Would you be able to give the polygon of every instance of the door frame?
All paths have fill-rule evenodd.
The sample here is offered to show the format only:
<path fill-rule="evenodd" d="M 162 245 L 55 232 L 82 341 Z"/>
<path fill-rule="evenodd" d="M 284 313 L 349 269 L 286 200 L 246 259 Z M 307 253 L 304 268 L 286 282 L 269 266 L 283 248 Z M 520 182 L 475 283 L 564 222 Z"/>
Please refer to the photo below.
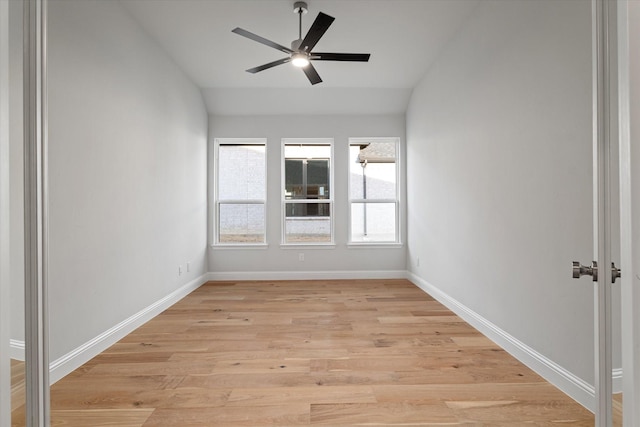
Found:
<path fill-rule="evenodd" d="M 0 356 L 0 426 L 11 426 L 11 409 L 10 336 L 10 235 L 10 188 L 9 181 L 10 177 L 9 146 L 9 45 L 9 1 L 0 1 Z"/>
<path fill-rule="evenodd" d="M 596 378 L 595 414 L 597 427 L 608 427 L 612 425 L 612 382 L 611 359 L 612 352 L 611 331 L 612 318 L 611 299 L 612 279 L 609 268 L 611 262 L 610 193 L 610 166 L 617 161 L 619 166 L 620 228 L 621 307 L 621 345 L 623 380 L 623 427 L 640 426 L 640 321 L 640 195 L 640 171 L 637 166 L 640 162 L 640 109 L 630 101 L 640 99 L 640 42 L 640 2 L 624 0 L 592 0 L 593 10 L 594 84 L 594 169 L 595 257 L 599 262 L 601 272 L 595 292 L 596 324 L 595 334 Z M 618 158 L 611 157 L 611 144 L 617 142 L 619 146 Z"/>
<path fill-rule="evenodd" d="M 623 273 L 621 278 L 622 356 L 623 380 L 623 426 L 628 427 L 640 425 L 640 351 L 636 351 L 640 346 L 640 198 L 640 172 L 637 165 L 640 164 L 640 147 L 638 140 L 640 133 L 640 108 L 631 104 L 631 99 L 640 100 L 640 80 L 637 75 L 640 71 L 640 44 L 637 40 L 640 35 L 640 3 L 623 0 L 617 1 L 618 96 L 620 156 L 620 215 L 621 265 Z"/>
<path fill-rule="evenodd" d="M 47 33 L 47 0 L 23 0 L 24 12 L 23 30 L 24 44 L 23 94 L 24 114 L 24 188 L 25 266 L 25 319 L 26 427 L 48 427 L 50 423 L 49 398 L 48 315 L 47 304 L 48 228 L 47 99 L 46 59 Z"/>
<path fill-rule="evenodd" d="M 612 401 L 612 274 L 610 274 L 612 233 L 611 225 L 612 221 L 612 172 L 613 160 L 611 151 L 617 137 L 617 119 L 614 107 L 617 93 L 614 89 L 616 66 L 615 62 L 616 8 L 615 0 L 592 0 L 592 71 L 593 181 L 594 259 L 598 264 L 597 279 L 594 273 L 594 311 L 595 409 L 595 426 L 600 427 L 611 427 L 613 418 Z"/>

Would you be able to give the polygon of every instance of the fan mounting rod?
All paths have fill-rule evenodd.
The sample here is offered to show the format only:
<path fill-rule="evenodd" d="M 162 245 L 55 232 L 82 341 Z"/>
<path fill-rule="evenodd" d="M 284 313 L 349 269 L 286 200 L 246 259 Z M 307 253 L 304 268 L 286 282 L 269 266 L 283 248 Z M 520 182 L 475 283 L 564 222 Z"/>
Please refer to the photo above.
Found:
<path fill-rule="evenodd" d="M 308 7 L 307 3 L 302 1 L 299 1 L 294 3 L 294 7 L 293 12 L 299 15 L 299 35 L 298 40 L 302 42 L 302 15 L 307 13 L 308 11 Z M 292 50 L 297 50 L 300 44 L 299 42 L 296 47 Z M 293 41 L 295 42 L 291 44 L 293 45 L 296 41 Z"/>

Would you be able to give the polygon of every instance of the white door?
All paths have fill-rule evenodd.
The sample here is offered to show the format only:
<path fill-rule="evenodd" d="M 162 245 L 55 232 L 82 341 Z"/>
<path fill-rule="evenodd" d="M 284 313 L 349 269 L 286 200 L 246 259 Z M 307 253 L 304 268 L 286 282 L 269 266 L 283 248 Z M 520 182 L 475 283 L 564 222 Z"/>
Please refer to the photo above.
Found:
<path fill-rule="evenodd" d="M 640 426 L 640 168 L 640 107 L 637 102 L 640 98 L 640 2 L 636 0 L 593 0 L 594 92 L 594 232 L 595 241 L 594 258 L 598 264 L 598 279 L 595 287 L 596 333 L 596 427 L 620 426 Z M 612 353 L 622 354 L 622 400 L 612 398 Z M 620 348 L 612 348 L 612 325 L 616 315 L 621 317 L 621 333 Z M 611 224 L 620 221 L 620 260 L 612 260 L 612 242 L 619 243 Z M 612 290 L 619 286 L 621 295 L 620 311 L 612 312 Z M 614 263 L 622 270 L 621 279 L 616 282 Z M 614 412 L 614 407 L 622 405 L 622 419 Z M 614 206 L 612 202 L 619 194 L 619 206 Z M 614 185 L 618 177 L 620 186 Z"/>

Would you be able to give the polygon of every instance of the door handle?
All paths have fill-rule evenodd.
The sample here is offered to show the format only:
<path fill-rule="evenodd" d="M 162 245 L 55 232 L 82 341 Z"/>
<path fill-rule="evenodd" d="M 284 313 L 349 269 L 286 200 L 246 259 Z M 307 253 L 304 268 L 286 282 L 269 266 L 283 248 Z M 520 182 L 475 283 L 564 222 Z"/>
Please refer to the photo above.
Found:
<path fill-rule="evenodd" d="M 597 261 L 592 261 L 592 266 L 582 266 L 578 261 L 573 261 L 572 266 L 573 266 L 572 271 L 573 272 L 572 277 L 577 279 L 585 275 L 592 276 L 594 282 L 598 280 L 598 270 Z"/>
<path fill-rule="evenodd" d="M 592 266 L 582 266 L 578 261 L 573 261 L 572 266 L 572 277 L 577 279 L 585 275 L 592 276 L 593 281 L 598 281 L 598 266 L 596 261 L 592 261 Z M 612 283 L 615 283 L 617 278 L 621 278 L 621 270 L 617 268 L 613 262 L 611 264 Z"/>
<path fill-rule="evenodd" d="M 614 262 L 611 263 L 612 279 L 612 283 L 615 283 L 616 279 L 621 277 L 621 270 L 617 268 L 616 267 Z"/>

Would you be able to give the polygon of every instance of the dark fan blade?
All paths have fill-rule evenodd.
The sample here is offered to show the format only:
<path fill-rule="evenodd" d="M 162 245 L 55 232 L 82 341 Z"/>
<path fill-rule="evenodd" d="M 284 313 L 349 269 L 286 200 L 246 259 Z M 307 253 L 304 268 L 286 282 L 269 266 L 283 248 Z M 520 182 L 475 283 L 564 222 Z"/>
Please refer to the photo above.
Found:
<path fill-rule="evenodd" d="M 299 49 L 305 52 L 310 52 L 324 34 L 335 19 L 332 17 L 321 12 L 319 13 L 305 37 L 300 45 Z"/>
<path fill-rule="evenodd" d="M 370 59 L 370 54 L 339 53 L 321 53 L 311 52 L 311 60 L 338 61 L 347 61 L 362 62 L 366 62 Z"/>
<path fill-rule="evenodd" d="M 231 31 L 255 41 L 283 52 L 289 54 L 294 53 L 291 49 L 252 33 L 241 28 L 238 27 Z"/>
<path fill-rule="evenodd" d="M 261 71 L 283 64 L 290 62 L 291 59 L 288 57 L 276 61 L 246 70 L 248 72 L 254 74 Z"/>
<path fill-rule="evenodd" d="M 305 67 L 302 68 L 302 69 L 312 85 L 322 82 L 322 80 L 316 70 L 311 63 Z"/>

